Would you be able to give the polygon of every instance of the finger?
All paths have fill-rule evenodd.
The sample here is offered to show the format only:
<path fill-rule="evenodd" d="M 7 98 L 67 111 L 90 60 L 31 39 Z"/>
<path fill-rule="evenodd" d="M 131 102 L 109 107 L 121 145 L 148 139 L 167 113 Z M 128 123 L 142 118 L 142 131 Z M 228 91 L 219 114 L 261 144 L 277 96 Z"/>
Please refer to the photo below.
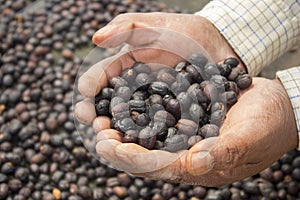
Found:
<path fill-rule="evenodd" d="M 115 151 L 116 147 L 121 144 L 122 144 L 121 142 L 113 139 L 108 139 L 110 140 L 103 140 L 97 143 L 96 146 L 96 151 L 98 154 L 100 156 L 110 163 L 111 164 L 116 168 L 120 170 L 123 170 L 124 166 L 124 163 L 118 159 L 117 158 Z"/>
<path fill-rule="evenodd" d="M 177 160 L 179 159 L 178 154 L 165 151 L 157 150 L 153 150 L 149 151 L 149 150 L 139 145 L 131 143 L 125 143 L 127 144 L 122 144 L 117 147 L 116 150 L 116 154 L 119 160 L 126 164 L 126 168 L 125 170 L 131 173 L 144 173 L 156 171 L 164 168 L 173 163 Z"/>
<path fill-rule="evenodd" d="M 97 133 L 103 130 L 111 128 L 110 127 L 111 121 L 109 117 L 105 116 L 98 116 L 100 117 L 96 117 L 93 121 L 93 126 L 92 124 L 94 132 Z"/>
<path fill-rule="evenodd" d="M 81 122 L 88 125 L 92 124 L 93 120 L 96 118 L 96 114 L 94 105 L 91 99 L 87 98 L 82 101 L 78 102 L 75 106 L 74 110 L 76 118 Z"/>
<path fill-rule="evenodd" d="M 121 55 L 116 55 L 105 59 L 104 60 L 97 63 L 91 67 L 79 78 L 78 83 L 78 89 L 81 94 L 88 97 L 93 97 L 104 87 L 108 84 L 108 80 L 112 75 L 121 73 L 121 64 L 119 59 L 117 57 Z"/>
<path fill-rule="evenodd" d="M 128 53 L 129 52 L 119 52 L 119 53 L 115 55 L 105 59 L 97 63 L 91 67 L 79 78 L 78 83 L 78 89 L 81 94 L 88 97 L 92 97 L 96 96 L 102 88 L 107 86 L 108 82 L 111 78 L 120 74 L 122 70 L 122 68 L 126 68 L 132 66 L 134 62 Z"/>
<path fill-rule="evenodd" d="M 217 144 L 219 139 L 216 137 L 212 137 L 201 141 L 192 147 L 188 152 L 186 158 L 186 163 L 187 171 L 192 175 L 196 176 L 208 173 L 210 171 L 213 169 L 215 163 L 215 159 L 211 153 L 212 148 L 214 148 L 216 144 Z"/>
<path fill-rule="evenodd" d="M 103 130 L 97 134 L 97 142 L 99 142 L 103 140 L 109 140 L 111 139 L 116 140 L 122 142 L 123 137 L 121 133 L 119 131 L 112 129 L 107 129 Z"/>
<path fill-rule="evenodd" d="M 106 48 L 115 47 L 125 43 L 129 44 L 133 46 L 140 46 L 152 43 L 158 38 L 160 34 L 155 29 L 144 23 L 140 22 L 123 21 L 116 24 L 109 24 L 97 31 L 93 36 L 93 42 L 97 45 L 101 47 Z"/>

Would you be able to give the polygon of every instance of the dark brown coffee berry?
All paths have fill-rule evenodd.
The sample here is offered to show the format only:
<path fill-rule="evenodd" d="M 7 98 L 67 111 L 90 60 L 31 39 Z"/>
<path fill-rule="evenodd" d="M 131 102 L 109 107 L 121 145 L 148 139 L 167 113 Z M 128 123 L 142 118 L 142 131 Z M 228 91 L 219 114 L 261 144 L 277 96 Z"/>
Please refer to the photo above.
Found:
<path fill-rule="evenodd" d="M 140 131 L 138 138 L 138 143 L 142 146 L 148 149 L 152 149 L 154 147 L 156 140 L 156 133 L 151 129 L 153 128 L 147 127 L 146 127 Z"/>
<path fill-rule="evenodd" d="M 252 83 L 252 79 L 249 74 L 241 74 L 243 75 L 239 75 L 236 80 L 237 86 L 241 89 L 245 89 L 249 87 Z"/>

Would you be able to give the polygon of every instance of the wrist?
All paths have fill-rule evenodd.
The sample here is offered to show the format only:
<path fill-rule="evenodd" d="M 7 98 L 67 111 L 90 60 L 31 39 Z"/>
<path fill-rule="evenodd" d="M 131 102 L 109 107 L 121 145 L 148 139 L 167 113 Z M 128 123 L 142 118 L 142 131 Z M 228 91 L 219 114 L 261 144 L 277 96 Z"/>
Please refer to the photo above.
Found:
<path fill-rule="evenodd" d="M 285 116 L 283 116 L 282 120 L 285 120 L 285 125 L 287 136 L 287 141 L 290 147 L 290 150 L 294 149 L 298 147 L 299 137 L 297 129 L 295 116 L 294 113 L 293 106 L 290 99 L 289 95 L 286 90 L 283 84 L 279 78 L 277 78 L 273 80 L 273 81 L 276 86 L 277 90 L 277 96 L 279 101 L 279 105 L 283 107 L 286 112 L 285 111 Z"/>

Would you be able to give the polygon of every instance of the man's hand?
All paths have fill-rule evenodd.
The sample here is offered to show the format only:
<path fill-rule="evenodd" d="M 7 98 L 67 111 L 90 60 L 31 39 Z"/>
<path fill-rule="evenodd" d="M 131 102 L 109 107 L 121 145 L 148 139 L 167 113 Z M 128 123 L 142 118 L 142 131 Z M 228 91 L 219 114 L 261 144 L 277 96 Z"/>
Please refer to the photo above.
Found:
<path fill-rule="evenodd" d="M 88 99 L 75 105 L 76 117 L 82 122 L 93 125 L 94 130 L 98 132 L 96 149 L 98 154 L 107 160 L 118 169 L 126 171 L 135 175 L 155 179 L 209 186 L 216 186 L 233 182 L 254 174 L 267 167 L 283 154 L 297 145 L 297 138 L 295 122 L 292 109 L 287 95 L 279 82 L 275 80 L 259 79 L 254 79 L 252 87 L 241 93 L 238 101 L 228 112 L 219 137 L 206 139 L 198 143 L 189 150 L 173 153 L 157 150 L 148 150 L 136 144 L 122 143 L 122 138 L 119 132 L 110 128 L 110 120 L 104 117 L 97 117 L 92 102 Z M 191 39 L 202 45 L 212 58 L 214 62 L 219 62 L 229 57 L 237 57 L 232 49 L 214 26 L 204 18 L 193 15 L 155 13 L 147 14 L 126 14 L 118 16 L 107 26 L 95 33 L 93 40 L 97 45 L 104 47 L 114 47 L 127 42 L 127 46 L 120 53 L 93 66 L 79 79 L 78 88 L 82 95 L 92 98 L 104 87 L 108 84 L 108 80 L 112 77 L 120 74 L 123 68 L 129 67 L 136 61 L 156 63 L 172 66 L 180 60 L 180 53 L 191 53 L 179 48 L 174 53 L 164 49 L 170 50 L 179 43 L 163 31 L 156 31 L 161 28 L 171 30 L 186 36 L 187 40 Z M 176 43 L 166 43 L 166 41 L 173 41 Z M 159 45 L 160 49 L 152 48 Z"/>
<path fill-rule="evenodd" d="M 190 149 L 175 153 L 171 153 L 159 150 L 148 150 L 138 145 L 129 143 L 122 143 L 121 138 L 118 132 L 113 130 L 104 130 L 98 133 L 96 150 L 98 154 L 110 162 L 119 169 L 124 170 L 137 176 L 148 177 L 153 179 L 204 185 L 205 186 L 218 186 L 234 182 L 255 174 L 266 168 L 288 151 L 297 147 L 297 135 L 295 122 L 293 112 L 287 95 L 281 84 L 278 80 L 271 80 L 260 78 L 254 78 L 253 85 L 248 89 L 242 92 L 237 103 L 228 112 L 224 123 L 221 128 L 220 136 L 203 140 L 198 143 Z"/>

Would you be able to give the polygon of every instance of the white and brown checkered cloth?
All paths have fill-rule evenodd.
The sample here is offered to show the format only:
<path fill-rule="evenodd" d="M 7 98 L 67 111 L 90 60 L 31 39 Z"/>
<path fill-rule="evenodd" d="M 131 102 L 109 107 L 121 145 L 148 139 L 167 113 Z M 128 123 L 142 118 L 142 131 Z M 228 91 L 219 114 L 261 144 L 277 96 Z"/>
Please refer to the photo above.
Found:
<path fill-rule="evenodd" d="M 300 44 L 300 4 L 299 0 L 215 0 L 210 2 L 200 11 L 195 14 L 205 17 L 217 27 L 220 32 L 227 40 L 246 66 L 249 73 L 253 76 L 257 75 L 264 67 L 271 63 L 276 59 L 289 50 L 299 48 Z M 277 76 L 281 81 L 287 92 L 291 101 L 294 111 L 299 137 L 299 148 L 300 146 L 300 66 L 277 72 Z"/>

